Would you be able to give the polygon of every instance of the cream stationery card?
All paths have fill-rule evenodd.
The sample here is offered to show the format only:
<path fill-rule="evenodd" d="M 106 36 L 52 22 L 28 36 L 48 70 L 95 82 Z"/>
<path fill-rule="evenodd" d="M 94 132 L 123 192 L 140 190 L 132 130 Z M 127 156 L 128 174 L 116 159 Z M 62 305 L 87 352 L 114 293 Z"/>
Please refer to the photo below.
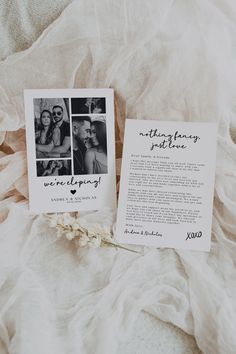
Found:
<path fill-rule="evenodd" d="M 95 210 L 105 206 L 113 208 L 116 206 L 115 159 L 114 116 L 114 97 L 112 89 L 60 89 L 58 90 L 25 90 L 25 107 L 27 150 L 28 165 L 29 199 L 30 211 L 34 213 L 49 212 L 60 212 L 84 210 Z"/>
<path fill-rule="evenodd" d="M 125 131 L 117 223 L 117 240 L 122 243 L 147 245 L 159 247 L 166 247 L 207 251 L 210 250 L 212 215 L 215 171 L 217 124 L 212 123 L 202 123 L 170 122 L 127 119 Z"/>

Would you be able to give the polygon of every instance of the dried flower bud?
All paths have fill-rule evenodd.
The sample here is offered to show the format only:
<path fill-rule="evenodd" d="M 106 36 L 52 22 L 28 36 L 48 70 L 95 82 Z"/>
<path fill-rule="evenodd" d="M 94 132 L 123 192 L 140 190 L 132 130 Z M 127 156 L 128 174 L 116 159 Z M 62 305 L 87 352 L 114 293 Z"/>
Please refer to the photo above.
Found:
<path fill-rule="evenodd" d="M 74 231 L 70 231 L 70 232 L 65 233 L 66 238 L 69 240 L 75 239 L 73 238 L 76 236 Z"/>
<path fill-rule="evenodd" d="M 83 247 L 87 246 L 88 242 L 89 242 L 89 238 L 85 235 L 80 237 L 79 238 L 77 242 L 77 243 L 79 247 Z"/>
<path fill-rule="evenodd" d="M 101 243 L 101 238 L 99 237 L 94 237 L 90 238 L 90 239 L 88 243 L 88 246 L 92 248 L 95 248 L 100 247 Z"/>

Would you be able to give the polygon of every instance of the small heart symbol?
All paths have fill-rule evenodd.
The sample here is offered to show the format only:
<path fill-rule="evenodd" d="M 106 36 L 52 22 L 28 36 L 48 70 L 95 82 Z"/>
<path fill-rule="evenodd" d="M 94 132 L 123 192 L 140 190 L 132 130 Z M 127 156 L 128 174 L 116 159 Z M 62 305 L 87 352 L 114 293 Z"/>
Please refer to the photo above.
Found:
<path fill-rule="evenodd" d="M 75 194 L 76 192 L 76 190 L 70 190 L 71 194 Z"/>

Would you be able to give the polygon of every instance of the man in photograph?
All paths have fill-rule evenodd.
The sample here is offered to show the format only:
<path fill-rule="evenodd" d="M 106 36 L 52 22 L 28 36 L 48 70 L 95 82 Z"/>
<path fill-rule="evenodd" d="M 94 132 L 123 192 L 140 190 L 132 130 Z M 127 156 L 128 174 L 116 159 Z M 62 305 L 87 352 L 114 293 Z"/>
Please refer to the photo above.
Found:
<path fill-rule="evenodd" d="M 54 105 L 52 111 L 52 115 L 54 124 L 53 127 L 52 141 L 48 144 L 36 144 L 37 151 L 43 153 L 48 157 L 63 157 L 70 156 L 70 149 L 71 145 L 70 134 L 70 126 L 68 122 L 64 121 L 63 111 L 63 107 L 59 105 Z"/>
<path fill-rule="evenodd" d="M 73 140 L 73 154 L 74 170 L 74 174 L 77 175 L 86 174 L 85 165 L 84 159 L 87 148 L 86 149 L 86 144 L 88 141 L 90 137 L 91 122 L 90 117 L 86 116 L 76 116 L 74 117 L 73 118 L 72 124 Z"/>

